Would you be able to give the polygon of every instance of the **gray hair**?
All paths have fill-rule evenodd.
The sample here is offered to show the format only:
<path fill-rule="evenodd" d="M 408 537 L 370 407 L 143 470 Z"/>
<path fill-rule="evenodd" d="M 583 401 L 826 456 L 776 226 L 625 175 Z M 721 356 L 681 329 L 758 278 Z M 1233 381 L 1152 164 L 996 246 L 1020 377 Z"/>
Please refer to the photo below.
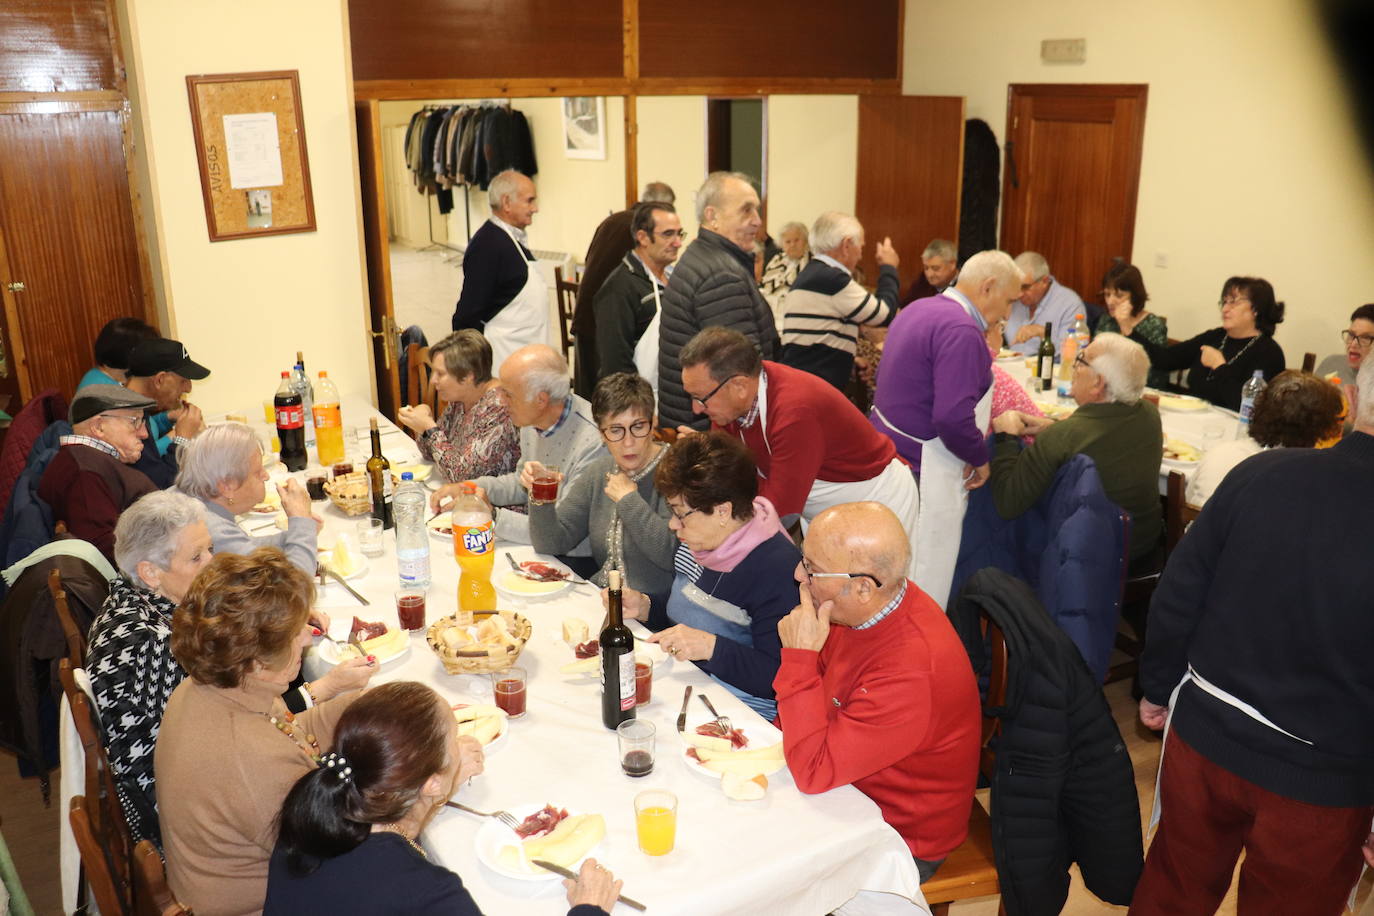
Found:
<path fill-rule="evenodd" d="M 847 238 L 860 245 L 864 234 L 863 227 L 854 216 L 831 210 L 823 213 L 818 217 L 810 231 L 809 244 L 813 251 L 820 253 L 829 253 L 840 247 Z"/>
<path fill-rule="evenodd" d="M 178 472 L 175 483 L 176 489 L 200 500 L 211 500 L 218 496 L 220 485 L 227 481 L 233 484 L 241 483 L 247 475 L 261 467 L 262 447 L 254 431 L 244 423 L 231 422 L 209 426 L 178 452 Z"/>
<path fill-rule="evenodd" d="M 503 208 L 505 199 L 517 192 L 520 184 L 519 179 L 529 177 L 515 169 L 506 169 L 491 179 L 488 190 L 488 197 L 489 207 L 493 212 Z"/>
<path fill-rule="evenodd" d="M 675 193 L 669 184 L 659 181 L 651 181 L 645 187 L 640 202 L 645 203 L 662 203 L 671 204 L 675 203 Z"/>
<path fill-rule="evenodd" d="M 556 402 L 566 400 L 570 391 L 569 369 L 566 362 L 560 354 L 551 348 L 540 348 L 540 351 L 529 355 L 527 363 L 519 377 L 526 402 L 532 402 L 541 391 L 548 394 L 550 401 Z"/>
<path fill-rule="evenodd" d="M 720 199 L 729 180 L 736 180 L 753 187 L 754 179 L 750 176 L 741 172 L 723 171 L 717 171 L 709 174 L 704 182 L 696 193 L 695 204 L 696 216 L 698 223 L 704 223 L 706 207 L 719 207 Z"/>
<path fill-rule="evenodd" d="M 957 259 L 957 248 L 953 242 L 945 239 L 933 239 L 925 248 L 922 253 L 923 258 L 939 257 L 943 259 L 952 261 Z"/>
<path fill-rule="evenodd" d="M 175 552 L 179 534 L 191 525 L 205 520 L 205 508 L 199 501 L 177 490 L 163 490 L 150 493 L 140 498 L 120 515 L 115 530 L 115 559 L 120 570 L 136 585 L 143 584 L 137 572 L 138 565 L 144 560 L 163 570 L 167 569 Z"/>
<path fill-rule="evenodd" d="M 809 234 L 806 225 L 798 221 L 791 221 L 784 224 L 779 231 L 779 238 L 790 232 L 799 232 L 805 239 Z"/>
<path fill-rule="evenodd" d="M 1025 274 L 1028 282 L 1035 282 L 1049 275 L 1050 268 L 1046 259 L 1039 253 L 1032 251 L 1027 251 L 1022 253 L 1015 258 L 1015 263 Z"/>
<path fill-rule="evenodd" d="M 1140 344 L 1117 333 L 1104 332 L 1098 335 L 1089 346 L 1094 353 L 1088 363 L 1093 370 L 1101 376 L 1106 386 L 1108 401 L 1131 405 L 1136 404 L 1140 400 L 1150 367 L 1148 354 Z"/>
<path fill-rule="evenodd" d="M 1374 360 L 1365 359 L 1357 376 L 1356 382 L 1358 403 L 1357 407 L 1356 426 L 1368 428 L 1374 427 Z"/>
<path fill-rule="evenodd" d="M 995 279 L 1002 288 L 1019 290 L 1022 280 L 1022 271 L 1007 253 L 997 250 L 986 250 L 975 254 L 966 261 L 959 273 L 959 286 L 976 288 L 988 279 Z"/>

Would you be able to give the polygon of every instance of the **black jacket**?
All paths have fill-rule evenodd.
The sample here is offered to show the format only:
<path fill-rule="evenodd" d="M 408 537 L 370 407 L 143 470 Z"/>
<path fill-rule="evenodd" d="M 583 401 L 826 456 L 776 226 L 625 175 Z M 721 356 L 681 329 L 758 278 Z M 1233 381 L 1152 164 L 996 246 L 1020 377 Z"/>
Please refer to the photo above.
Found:
<path fill-rule="evenodd" d="M 595 302 L 596 295 L 613 271 L 619 267 L 622 258 L 634 248 L 631 230 L 633 208 L 611 213 L 597 227 L 587 250 L 584 269 L 579 284 L 573 319 L 573 330 L 576 340 L 575 358 L 577 363 L 575 387 L 578 394 L 590 401 L 596 382 L 600 377 L 601 360 L 598 353 L 598 336 Z"/>
<path fill-rule="evenodd" d="M 772 311 L 753 280 L 753 256 L 718 234 L 702 228 L 696 240 L 687 248 L 678 263 L 663 296 L 661 320 L 659 368 L 659 421 L 662 426 L 692 425 L 704 430 L 709 421 L 694 414 L 689 397 L 682 386 L 678 352 L 697 333 L 708 326 L 723 326 L 743 333 L 757 344 L 764 360 L 776 359 L 780 346 Z"/>
<path fill-rule="evenodd" d="M 521 245 L 518 249 L 505 229 L 489 219 L 473 234 L 463 260 L 463 283 L 452 320 L 452 331 L 470 328 L 485 333 L 485 325 L 518 295 L 527 281 L 533 255 Z"/>
<path fill-rule="evenodd" d="M 632 252 L 622 258 L 620 264 L 608 277 L 595 297 L 596 347 L 600 362 L 596 376 L 597 381 L 616 372 L 638 372 L 634 360 L 634 350 L 653 319 L 657 307 L 653 295 L 654 281 L 638 258 Z"/>
<path fill-rule="evenodd" d="M 989 744 L 997 755 L 991 783 L 991 822 L 1002 900 L 1009 916 L 1036 916 L 1060 913 L 1067 899 L 1070 864 L 1077 860 L 1087 888 L 1106 902 L 1123 906 L 1130 901 L 1143 864 L 1141 824 L 1132 761 L 1101 690 L 1071 639 L 1048 618 L 1029 586 L 999 570 L 988 567 L 971 578 L 950 610 L 950 619 L 964 643 L 984 691 L 989 670 L 989 652 L 979 626 L 980 609 L 1004 632 L 1008 651 L 1007 694 L 1002 708 L 985 708 L 985 713 L 1001 720 L 1001 733 Z"/>

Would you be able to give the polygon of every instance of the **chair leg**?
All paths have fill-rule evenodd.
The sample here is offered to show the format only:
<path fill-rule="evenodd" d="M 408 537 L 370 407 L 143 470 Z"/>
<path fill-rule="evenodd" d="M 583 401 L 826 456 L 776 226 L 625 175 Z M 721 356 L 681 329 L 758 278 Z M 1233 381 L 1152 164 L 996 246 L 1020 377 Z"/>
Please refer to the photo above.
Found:
<path fill-rule="evenodd" d="M 950 905 L 949 903 L 941 903 L 931 905 L 930 912 L 933 916 L 947 916 Z"/>

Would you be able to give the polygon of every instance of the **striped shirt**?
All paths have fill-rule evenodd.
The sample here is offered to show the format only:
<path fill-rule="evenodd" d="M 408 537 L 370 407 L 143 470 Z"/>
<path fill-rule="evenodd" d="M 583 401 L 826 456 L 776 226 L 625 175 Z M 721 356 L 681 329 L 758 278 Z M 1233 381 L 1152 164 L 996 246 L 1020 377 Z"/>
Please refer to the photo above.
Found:
<path fill-rule="evenodd" d="M 880 270 L 877 292 L 871 293 L 851 278 L 850 272 L 828 255 L 817 255 L 803 269 L 786 298 L 782 337 L 783 345 L 825 346 L 853 355 L 859 326 L 886 326 L 897 312 L 899 287 L 896 269 L 885 265 Z"/>

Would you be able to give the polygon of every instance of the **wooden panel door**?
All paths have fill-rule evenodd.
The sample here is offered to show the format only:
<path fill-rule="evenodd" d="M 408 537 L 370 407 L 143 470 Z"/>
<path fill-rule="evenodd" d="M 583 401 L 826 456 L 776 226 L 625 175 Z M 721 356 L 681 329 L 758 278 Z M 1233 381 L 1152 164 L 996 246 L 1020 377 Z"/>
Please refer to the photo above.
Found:
<path fill-rule="evenodd" d="M 399 334 L 394 317 L 391 286 L 383 139 L 380 115 L 380 103 L 375 100 L 358 100 L 355 104 L 367 274 L 369 293 L 369 314 L 379 410 L 394 421 L 402 403 L 398 356 Z"/>
<path fill-rule="evenodd" d="M 866 244 L 862 267 L 868 284 L 876 282 L 877 266 L 872 254 L 874 242 L 889 236 L 902 261 L 899 270 L 903 292 L 921 269 L 921 253 L 932 238 L 958 239 L 963 164 L 964 98 L 954 97 L 859 96 L 856 215 L 865 228 Z"/>
<path fill-rule="evenodd" d="M 1014 256 L 1028 249 L 1044 254 L 1055 277 L 1089 301 L 1098 301 L 1101 278 L 1115 257 L 1131 260 L 1148 86 L 1142 85 L 1013 85 L 1009 86 L 1004 178 L 1001 247 Z"/>
<path fill-rule="evenodd" d="M 145 293 L 125 157 L 123 112 L 108 103 L 48 102 L 0 106 L 0 245 L 6 333 L 22 399 L 54 386 L 70 398 L 81 375 L 93 364 L 92 344 L 101 327 L 112 318 L 129 315 L 152 321 Z"/>

